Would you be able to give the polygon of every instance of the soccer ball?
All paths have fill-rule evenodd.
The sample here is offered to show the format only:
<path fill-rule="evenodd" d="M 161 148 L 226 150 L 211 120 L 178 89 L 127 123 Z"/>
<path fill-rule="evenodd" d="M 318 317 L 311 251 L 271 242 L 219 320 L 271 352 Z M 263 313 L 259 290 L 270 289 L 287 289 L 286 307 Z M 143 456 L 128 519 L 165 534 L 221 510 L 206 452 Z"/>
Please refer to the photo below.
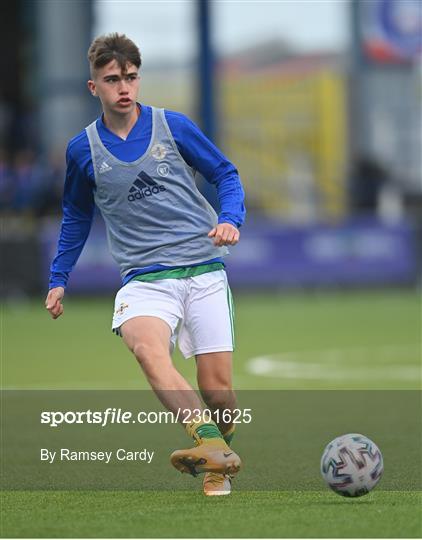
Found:
<path fill-rule="evenodd" d="M 358 497 L 366 494 L 376 486 L 383 473 L 383 460 L 381 452 L 374 442 L 362 434 L 347 434 L 336 438 L 327 445 L 322 455 L 320 468 L 322 476 L 326 484 L 337 494 L 347 497 Z"/>

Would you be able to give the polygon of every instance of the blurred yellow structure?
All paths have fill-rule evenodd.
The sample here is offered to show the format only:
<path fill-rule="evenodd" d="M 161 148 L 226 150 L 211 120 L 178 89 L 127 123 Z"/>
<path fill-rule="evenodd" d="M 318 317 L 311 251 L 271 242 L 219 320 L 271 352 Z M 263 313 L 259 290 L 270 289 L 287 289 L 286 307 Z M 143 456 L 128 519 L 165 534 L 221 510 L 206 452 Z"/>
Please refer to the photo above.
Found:
<path fill-rule="evenodd" d="M 344 215 L 346 199 L 345 179 L 346 167 L 346 80 L 333 56 L 295 57 L 265 68 L 244 67 L 238 62 L 225 62 L 219 71 L 220 85 L 219 93 L 220 115 L 220 145 L 238 167 L 248 196 L 248 206 L 272 216 L 296 222 L 306 222 L 318 219 L 336 220 Z"/>

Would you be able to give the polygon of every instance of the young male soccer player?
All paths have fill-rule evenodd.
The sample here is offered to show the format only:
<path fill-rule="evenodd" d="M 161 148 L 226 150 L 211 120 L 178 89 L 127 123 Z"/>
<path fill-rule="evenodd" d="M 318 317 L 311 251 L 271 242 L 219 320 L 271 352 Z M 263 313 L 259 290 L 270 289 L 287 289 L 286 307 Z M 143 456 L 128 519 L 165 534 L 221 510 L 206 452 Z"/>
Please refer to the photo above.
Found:
<path fill-rule="evenodd" d="M 70 141 L 67 150 L 67 169 L 63 201 L 63 217 L 57 253 L 52 265 L 46 306 L 54 320 L 63 313 L 62 301 L 69 274 L 78 259 L 89 233 L 95 204 L 105 220 L 111 254 L 120 266 L 123 285 L 116 295 L 112 330 L 121 336 L 140 364 L 152 388 L 165 406 L 173 412 L 204 410 L 197 395 L 172 364 L 171 355 L 176 339 L 185 358 L 196 356 L 198 387 L 208 408 L 214 411 L 235 408 L 235 399 L 231 379 L 233 336 L 231 297 L 223 262 L 228 246 L 239 241 L 239 228 L 245 218 L 244 195 L 236 169 L 185 115 L 137 103 L 141 59 L 138 47 L 125 36 L 116 33 L 96 38 L 88 51 L 91 75 L 87 88 L 101 100 L 103 115 Z M 224 495 L 231 492 L 230 476 L 239 471 L 240 459 L 229 447 L 235 426 L 227 416 L 217 424 L 201 415 L 185 413 L 181 418 L 189 435 L 195 439 L 195 447 L 172 453 L 171 462 L 178 470 L 196 475 L 205 471 L 203 487 L 206 495 Z M 221 207 L 219 218 L 195 187 L 196 170 L 216 187 Z"/>

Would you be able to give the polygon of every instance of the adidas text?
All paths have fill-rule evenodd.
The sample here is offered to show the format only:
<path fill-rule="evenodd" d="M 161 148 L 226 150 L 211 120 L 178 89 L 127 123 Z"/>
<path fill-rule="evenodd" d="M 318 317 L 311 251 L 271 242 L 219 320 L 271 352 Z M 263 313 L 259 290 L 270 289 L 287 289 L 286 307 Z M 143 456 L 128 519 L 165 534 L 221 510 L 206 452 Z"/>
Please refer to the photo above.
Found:
<path fill-rule="evenodd" d="M 166 191 L 166 189 L 164 185 L 157 185 L 155 186 L 149 187 L 142 190 L 138 190 L 134 193 L 130 193 L 128 196 L 128 201 L 132 202 L 136 200 L 140 200 L 146 197 L 149 197 L 158 193 Z"/>

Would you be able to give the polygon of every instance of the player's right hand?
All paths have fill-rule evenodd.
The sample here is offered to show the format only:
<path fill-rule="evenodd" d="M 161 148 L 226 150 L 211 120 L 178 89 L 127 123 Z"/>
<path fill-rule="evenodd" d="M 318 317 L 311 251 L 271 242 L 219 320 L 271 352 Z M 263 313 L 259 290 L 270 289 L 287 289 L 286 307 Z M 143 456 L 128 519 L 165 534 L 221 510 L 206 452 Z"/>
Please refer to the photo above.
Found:
<path fill-rule="evenodd" d="M 49 311 L 53 319 L 57 319 L 64 312 L 64 308 L 62 304 L 62 300 L 64 296 L 64 287 L 55 287 L 49 291 L 45 303 L 46 309 Z"/>

